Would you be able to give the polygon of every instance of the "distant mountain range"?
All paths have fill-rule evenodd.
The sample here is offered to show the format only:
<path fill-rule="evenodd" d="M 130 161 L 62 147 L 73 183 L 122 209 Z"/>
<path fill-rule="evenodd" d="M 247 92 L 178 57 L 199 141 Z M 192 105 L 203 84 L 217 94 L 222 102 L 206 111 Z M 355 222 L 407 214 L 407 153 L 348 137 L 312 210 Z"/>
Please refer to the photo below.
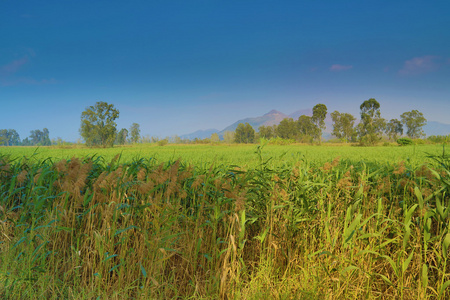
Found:
<path fill-rule="evenodd" d="M 296 120 L 302 115 L 312 116 L 312 109 L 305 109 L 303 110 L 299 110 L 291 114 L 287 115 L 276 110 L 272 110 L 261 116 L 251 118 L 251 117 L 239 120 L 228 126 L 222 130 L 213 129 L 199 130 L 189 134 L 181 135 L 181 139 L 193 139 L 197 138 L 200 139 L 209 138 L 214 133 L 218 133 L 221 138 L 225 131 L 235 131 L 239 123 L 248 123 L 257 131 L 260 126 L 270 126 L 279 124 L 284 118 L 292 118 Z M 427 136 L 436 135 L 446 135 L 450 134 L 450 124 L 446 124 L 429 120 L 423 129 Z M 325 121 L 326 127 L 324 131 L 324 138 L 330 138 L 332 129 L 332 121 L 329 113 Z"/>

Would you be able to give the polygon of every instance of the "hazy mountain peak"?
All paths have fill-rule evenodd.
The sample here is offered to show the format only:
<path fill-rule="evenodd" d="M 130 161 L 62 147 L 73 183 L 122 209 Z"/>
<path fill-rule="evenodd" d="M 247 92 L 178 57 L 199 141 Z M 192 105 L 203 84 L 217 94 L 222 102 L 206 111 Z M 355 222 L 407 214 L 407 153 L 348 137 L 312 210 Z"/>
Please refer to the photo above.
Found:
<path fill-rule="evenodd" d="M 272 109 L 272 110 L 265 114 L 264 116 L 271 115 L 273 115 L 284 114 L 274 109 Z"/>

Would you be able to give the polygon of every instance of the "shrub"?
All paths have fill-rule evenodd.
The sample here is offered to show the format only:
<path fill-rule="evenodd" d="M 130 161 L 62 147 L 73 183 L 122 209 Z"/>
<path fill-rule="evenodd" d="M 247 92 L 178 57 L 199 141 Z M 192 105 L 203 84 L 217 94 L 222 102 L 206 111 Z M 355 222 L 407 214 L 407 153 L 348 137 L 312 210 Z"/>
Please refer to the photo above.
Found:
<path fill-rule="evenodd" d="M 164 146 L 168 144 L 168 139 L 162 139 L 163 140 L 160 140 L 156 143 L 160 146 Z"/>
<path fill-rule="evenodd" d="M 412 139 L 408 138 L 401 138 L 397 140 L 397 142 L 400 146 L 404 146 L 411 145 L 414 143 Z"/>

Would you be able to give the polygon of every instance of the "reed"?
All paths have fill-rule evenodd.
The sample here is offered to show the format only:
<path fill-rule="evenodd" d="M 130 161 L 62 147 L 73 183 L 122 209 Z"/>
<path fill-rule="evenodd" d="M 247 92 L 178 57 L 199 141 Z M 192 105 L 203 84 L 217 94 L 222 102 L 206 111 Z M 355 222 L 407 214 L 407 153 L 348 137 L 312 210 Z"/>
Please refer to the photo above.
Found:
<path fill-rule="evenodd" d="M 0 156 L 0 297 L 7 299 L 37 298 L 66 299 L 239 299 L 445 299 L 449 298 L 450 274 L 448 251 L 450 243 L 449 214 L 450 165 L 448 157 L 432 155 L 426 165 L 406 161 L 397 163 L 367 164 L 362 161 L 336 158 L 319 165 L 301 156 L 293 163 L 277 164 L 259 147 L 256 152 L 255 167 L 215 163 L 194 165 L 182 160 L 169 160 L 165 162 L 141 158 L 126 161 L 119 155 L 107 162 L 100 156 L 64 159 L 60 161 L 21 159 L 6 155 Z"/>

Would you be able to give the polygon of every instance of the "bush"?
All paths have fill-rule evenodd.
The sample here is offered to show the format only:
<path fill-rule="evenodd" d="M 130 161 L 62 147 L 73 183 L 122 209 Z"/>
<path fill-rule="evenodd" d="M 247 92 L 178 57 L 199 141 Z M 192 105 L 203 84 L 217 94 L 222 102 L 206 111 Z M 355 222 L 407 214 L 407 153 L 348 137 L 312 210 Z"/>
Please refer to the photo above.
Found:
<path fill-rule="evenodd" d="M 397 140 L 397 142 L 400 146 L 404 146 L 411 145 L 414 143 L 412 139 L 408 138 L 401 138 Z"/>
<path fill-rule="evenodd" d="M 156 143 L 160 146 L 164 146 L 168 144 L 168 139 L 162 139 L 163 140 L 160 140 Z"/>

